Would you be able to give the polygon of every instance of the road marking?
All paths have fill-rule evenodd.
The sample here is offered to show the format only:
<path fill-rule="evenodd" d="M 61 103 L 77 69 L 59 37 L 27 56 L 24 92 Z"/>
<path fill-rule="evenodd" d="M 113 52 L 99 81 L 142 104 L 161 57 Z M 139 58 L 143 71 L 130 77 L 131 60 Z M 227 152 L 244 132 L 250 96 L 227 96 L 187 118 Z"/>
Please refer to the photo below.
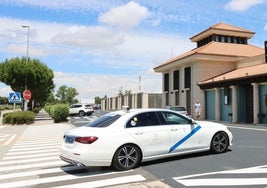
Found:
<path fill-rule="evenodd" d="M 23 187 L 32 187 L 30 186 L 39 187 L 37 186 L 46 187 L 57 186 L 61 187 L 65 184 L 70 187 L 99 187 L 116 185 L 120 184 L 138 182 L 146 180 L 142 175 L 136 174 L 134 170 L 124 171 L 119 172 L 109 169 L 102 171 L 99 167 L 94 168 L 71 166 L 67 163 L 59 159 L 59 151 L 62 140 L 63 130 L 58 132 L 53 132 L 54 136 L 51 137 L 39 136 L 47 133 L 40 131 L 36 131 L 35 127 L 29 127 L 22 135 L 18 141 L 13 145 L 9 151 L 0 162 L 0 188 Z M 41 126 L 40 130 L 44 129 Z M 59 142 L 55 140 L 61 140 Z"/>
<path fill-rule="evenodd" d="M 267 178 L 227 178 L 215 179 L 209 178 L 211 179 L 203 179 L 185 180 L 179 180 L 179 184 L 180 183 L 186 186 L 225 186 L 238 186 L 261 185 L 266 185 L 267 183 Z"/>
<path fill-rule="evenodd" d="M 231 126 L 226 126 L 230 128 L 240 129 L 249 130 L 262 131 L 267 132 L 267 129 L 262 129 L 264 128 L 260 129 L 262 128 L 255 128 L 245 127 Z"/>
<path fill-rule="evenodd" d="M 15 139 L 16 135 L 14 134 L 4 134 L 0 136 L 0 142 L 3 142 L 3 144 L 0 144 L 0 146 L 3 146 L 8 145 Z"/>
<path fill-rule="evenodd" d="M 178 182 L 186 186 L 217 186 L 219 185 L 230 186 L 243 185 L 241 186 L 248 185 L 267 185 L 267 178 L 255 178 L 249 177 L 249 174 L 267 174 L 267 165 L 262 165 L 264 166 L 259 166 L 241 169 L 230 170 L 213 172 L 198 174 L 184 176 L 178 177 L 174 177 L 173 179 Z M 248 177 L 240 178 L 225 178 L 225 173 L 226 174 L 248 174 Z M 212 175 L 224 175 L 222 178 L 197 178 L 195 177 L 200 177 Z"/>
<path fill-rule="evenodd" d="M 128 183 L 132 183 L 136 182 L 145 181 L 146 179 L 141 175 L 134 175 L 130 176 L 126 176 L 122 177 L 112 178 L 105 180 L 101 180 L 89 182 L 76 184 L 69 185 L 65 186 L 61 186 L 55 187 L 53 188 L 73 188 L 88 187 L 92 188 L 103 187 L 114 185 L 114 186 L 116 185 Z"/>
<path fill-rule="evenodd" d="M 59 149 L 57 148 L 53 148 L 55 149 L 47 149 L 39 150 L 38 153 L 42 153 L 55 152 L 59 152 Z M 6 156 L 15 155 L 21 155 L 22 152 L 21 151 L 15 152 L 14 151 L 11 153 L 7 153 Z M 36 151 L 32 150 L 30 151 L 23 151 L 23 154 L 36 154 Z"/>

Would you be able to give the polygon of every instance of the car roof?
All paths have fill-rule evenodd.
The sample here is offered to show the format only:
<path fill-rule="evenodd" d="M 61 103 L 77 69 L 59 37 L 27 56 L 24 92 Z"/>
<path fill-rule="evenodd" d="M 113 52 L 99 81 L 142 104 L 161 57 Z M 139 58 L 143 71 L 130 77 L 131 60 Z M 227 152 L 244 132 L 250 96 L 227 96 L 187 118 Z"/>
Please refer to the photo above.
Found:
<path fill-rule="evenodd" d="M 120 110 L 111 112 L 108 114 L 117 114 L 121 115 L 130 114 L 130 115 L 142 112 L 153 112 L 162 111 L 175 112 L 167 109 L 155 108 L 134 108 L 136 109 L 124 110 Z"/>

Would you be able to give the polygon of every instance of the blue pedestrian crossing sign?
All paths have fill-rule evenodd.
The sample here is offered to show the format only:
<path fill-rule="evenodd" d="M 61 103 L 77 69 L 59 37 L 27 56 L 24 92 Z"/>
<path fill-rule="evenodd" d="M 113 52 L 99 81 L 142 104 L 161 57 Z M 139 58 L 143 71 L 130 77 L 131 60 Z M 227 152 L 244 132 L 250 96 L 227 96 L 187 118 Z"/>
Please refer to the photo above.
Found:
<path fill-rule="evenodd" d="M 19 92 L 12 92 L 10 93 L 9 94 L 9 98 L 8 99 L 9 103 L 20 103 L 21 101 L 21 93 Z"/>

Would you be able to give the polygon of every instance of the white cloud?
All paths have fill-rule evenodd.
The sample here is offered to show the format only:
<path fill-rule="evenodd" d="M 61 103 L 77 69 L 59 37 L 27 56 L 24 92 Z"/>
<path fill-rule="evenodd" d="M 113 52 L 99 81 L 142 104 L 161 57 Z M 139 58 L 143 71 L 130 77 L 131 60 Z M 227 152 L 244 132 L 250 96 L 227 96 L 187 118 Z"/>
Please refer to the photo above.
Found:
<path fill-rule="evenodd" d="M 117 26 L 124 29 L 129 29 L 136 26 L 144 19 L 148 17 L 150 13 L 149 12 L 147 8 L 136 3 L 132 1 L 125 5 L 118 7 L 109 9 L 111 10 L 107 12 L 106 13 L 99 16 L 99 21 L 106 24 L 113 26 Z"/>
<path fill-rule="evenodd" d="M 53 41 L 62 45 L 67 45 L 80 47 L 97 48 L 103 48 L 112 47 L 122 43 L 124 39 L 124 35 L 122 33 L 115 30 L 111 28 L 98 26 L 96 27 L 77 26 L 73 26 L 68 28 L 64 31 L 53 37 L 52 41 Z"/>
<path fill-rule="evenodd" d="M 262 3 L 264 1 L 262 0 L 232 0 L 226 4 L 225 8 L 230 10 L 237 11 L 243 11 L 247 10 L 253 6 L 255 6 Z"/>

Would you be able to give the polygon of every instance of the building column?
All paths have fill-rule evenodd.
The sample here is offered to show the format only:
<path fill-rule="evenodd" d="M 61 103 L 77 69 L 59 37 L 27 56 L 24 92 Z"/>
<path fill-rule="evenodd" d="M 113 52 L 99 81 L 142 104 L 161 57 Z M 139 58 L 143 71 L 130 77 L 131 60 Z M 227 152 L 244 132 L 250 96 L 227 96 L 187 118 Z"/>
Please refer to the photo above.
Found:
<path fill-rule="evenodd" d="M 237 123 L 238 119 L 237 104 L 237 88 L 238 87 L 234 86 L 229 87 L 232 89 L 232 123 Z"/>
<path fill-rule="evenodd" d="M 220 111 L 220 89 L 219 88 L 215 88 L 215 119 L 216 121 L 220 121 L 220 116 L 221 112 Z"/>
<path fill-rule="evenodd" d="M 200 90 L 200 96 L 199 100 L 200 98 L 201 108 L 201 115 L 200 119 L 205 119 L 206 117 L 206 109 L 205 111 L 206 106 L 205 95 L 205 90 Z M 194 113 L 194 108 L 192 108 L 193 110 Z"/>
<path fill-rule="evenodd" d="M 259 122 L 258 113 L 259 115 L 259 84 L 257 83 L 252 83 L 253 89 L 253 124 L 258 124 Z"/>

